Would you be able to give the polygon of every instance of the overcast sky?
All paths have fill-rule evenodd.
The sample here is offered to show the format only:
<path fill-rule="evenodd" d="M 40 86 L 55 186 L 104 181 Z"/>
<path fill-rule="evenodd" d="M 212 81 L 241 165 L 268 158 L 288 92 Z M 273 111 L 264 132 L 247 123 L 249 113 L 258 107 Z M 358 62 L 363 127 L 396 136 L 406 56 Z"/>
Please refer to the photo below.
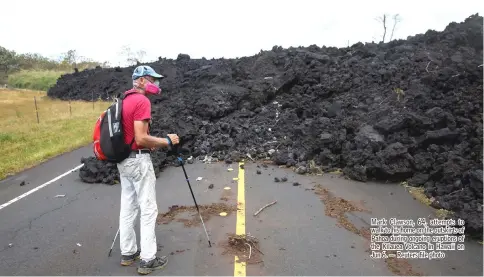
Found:
<path fill-rule="evenodd" d="M 381 40 L 383 29 L 381 24 L 374 19 L 384 13 L 389 15 L 400 14 L 401 20 L 395 31 L 394 38 L 401 38 L 425 32 L 430 28 L 441 32 L 451 21 L 460 22 L 472 14 L 484 15 L 482 1 L 462 0 L 458 1 L 414 0 L 399 1 L 387 0 L 348 0 L 344 1 L 320 0 L 309 1 L 301 0 L 292 1 L 246 0 L 234 1 L 223 0 L 217 1 L 205 0 L 183 1 L 179 0 L 161 1 L 90 0 L 74 1 L 34 0 L 2 1 L 0 8 L 0 45 L 20 53 L 33 52 L 54 58 L 70 49 L 76 49 L 78 54 L 100 61 L 108 61 L 113 65 L 124 65 L 125 59 L 119 55 L 122 46 L 127 45 L 133 50 L 146 50 L 146 60 L 154 60 L 159 56 L 173 58 L 183 52 L 194 58 L 240 57 L 256 54 L 262 49 L 267 50 L 276 45 L 287 47 L 307 46 L 312 44 L 341 47 L 359 42 L 368 42 Z M 389 17 L 387 39 L 389 38 L 393 21 Z"/>

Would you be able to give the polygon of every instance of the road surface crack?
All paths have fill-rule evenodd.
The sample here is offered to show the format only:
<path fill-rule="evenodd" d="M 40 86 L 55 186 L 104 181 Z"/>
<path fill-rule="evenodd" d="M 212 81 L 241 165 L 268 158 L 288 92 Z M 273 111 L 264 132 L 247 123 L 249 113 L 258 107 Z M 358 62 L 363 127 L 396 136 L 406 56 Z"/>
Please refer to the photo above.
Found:
<path fill-rule="evenodd" d="M 53 209 L 49 210 L 30 220 L 27 226 L 20 227 L 20 228 L 12 232 L 14 233 L 13 237 L 10 239 L 10 243 L 13 243 L 15 240 L 20 231 L 21 231 L 27 228 L 30 230 L 32 229 L 32 223 L 37 220 L 50 213 L 61 209 L 68 206 L 75 201 L 79 199 L 79 195 L 88 191 L 92 189 L 95 186 L 91 186 L 75 194 L 72 198 L 62 205 Z M 7 250 L 12 247 L 7 245 L 2 249 L 0 249 L 0 253 L 1 253 Z"/>
<path fill-rule="evenodd" d="M 32 223 L 45 215 L 63 208 L 66 207 L 75 201 L 79 199 L 79 195 L 92 189 L 95 186 L 91 186 L 79 192 L 73 196 L 73 198 L 66 203 L 61 206 L 43 213 L 35 218 L 29 221 L 29 230 L 31 230 Z"/>

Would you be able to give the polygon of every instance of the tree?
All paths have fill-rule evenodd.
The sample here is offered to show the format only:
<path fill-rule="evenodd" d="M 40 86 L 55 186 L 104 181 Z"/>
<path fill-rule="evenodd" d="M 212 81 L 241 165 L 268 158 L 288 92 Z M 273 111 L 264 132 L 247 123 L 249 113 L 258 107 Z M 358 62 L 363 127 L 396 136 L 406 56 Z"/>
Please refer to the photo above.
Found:
<path fill-rule="evenodd" d="M 93 68 L 99 65 L 103 65 L 105 67 L 109 66 L 107 62 L 103 63 L 94 61 L 91 59 L 78 55 L 76 50 L 70 50 L 60 55 L 58 59 L 48 58 L 36 53 L 28 53 L 18 54 L 14 51 L 12 51 L 0 46 L 0 75 L 7 75 L 19 70 L 59 70 L 63 71 L 70 70 L 77 68 L 80 70 L 88 68 Z"/>
<path fill-rule="evenodd" d="M 63 53 L 62 63 L 67 65 L 71 65 L 74 69 L 75 68 L 77 67 L 77 63 L 79 59 L 79 57 L 76 50 L 69 50 L 65 53 Z"/>
<path fill-rule="evenodd" d="M 133 52 L 129 46 L 125 45 L 121 47 L 121 53 L 120 51 L 121 56 L 125 56 L 127 61 L 129 65 L 135 65 L 141 63 L 146 54 L 147 53 L 143 50 L 139 50 L 135 53 Z"/>
<path fill-rule="evenodd" d="M 387 31 L 387 23 L 388 15 L 386 14 L 384 14 L 380 17 L 375 18 L 377 21 L 382 23 L 384 31 L 382 41 L 384 44 Z M 394 22 L 390 38 L 389 42 L 390 41 L 393 39 L 394 32 L 397 24 L 401 21 L 399 14 L 395 14 L 394 16 L 393 14 L 393 22 Z"/>
<path fill-rule="evenodd" d="M 395 28 L 398 22 L 399 23 L 401 20 L 399 16 L 399 14 L 395 14 L 393 17 L 393 20 L 394 22 L 390 38 L 390 42 L 392 39 L 394 34 Z"/>
<path fill-rule="evenodd" d="M 0 69 L 3 70 L 4 74 L 7 75 L 9 71 L 18 68 L 18 62 L 17 57 L 15 52 L 7 49 L 1 46 L 0 47 Z"/>
<path fill-rule="evenodd" d="M 136 54 L 136 63 L 142 63 L 143 58 L 145 57 L 146 53 L 144 50 L 139 50 Z"/>
<path fill-rule="evenodd" d="M 383 28 L 384 30 L 382 42 L 384 43 L 385 42 L 386 30 L 386 24 L 387 14 L 383 14 L 383 16 L 379 17 L 378 17 L 375 19 L 383 24 Z"/>

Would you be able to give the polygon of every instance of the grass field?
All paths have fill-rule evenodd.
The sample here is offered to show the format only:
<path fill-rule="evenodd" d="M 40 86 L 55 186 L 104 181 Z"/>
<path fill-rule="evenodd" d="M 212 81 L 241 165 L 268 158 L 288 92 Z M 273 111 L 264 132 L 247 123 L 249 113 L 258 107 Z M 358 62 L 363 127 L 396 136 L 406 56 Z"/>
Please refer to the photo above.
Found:
<path fill-rule="evenodd" d="M 56 83 L 58 78 L 63 74 L 72 72 L 62 71 L 36 70 L 22 70 L 22 71 L 9 75 L 8 80 L 8 85 L 11 87 L 25 89 L 37 90 L 46 91 Z"/>
<path fill-rule="evenodd" d="M 0 180 L 11 174 L 33 166 L 55 156 L 90 143 L 92 139 L 92 133 L 95 122 L 100 113 L 109 106 L 110 102 L 95 102 L 93 107 L 93 102 L 72 101 L 69 111 L 69 102 L 49 99 L 44 92 L 37 91 L 0 89 Z M 38 123 L 35 109 L 34 98 L 36 98 L 40 123 Z"/>

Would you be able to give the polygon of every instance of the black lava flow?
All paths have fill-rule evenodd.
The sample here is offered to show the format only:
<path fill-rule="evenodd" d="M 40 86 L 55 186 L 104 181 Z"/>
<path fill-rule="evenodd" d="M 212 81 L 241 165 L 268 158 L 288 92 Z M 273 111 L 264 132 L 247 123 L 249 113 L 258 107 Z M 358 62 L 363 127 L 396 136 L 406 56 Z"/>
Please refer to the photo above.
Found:
<path fill-rule="evenodd" d="M 472 15 L 463 22 L 450 24 L 441 32 L 430 30 L 425 33 L 387 43 L 359 43 L 347 48 L 320 47 L 314 46 L 285 49 L 275 46 L 269 51 L 263 51 L 253 56 L 234 59 L 193 59 L 182 53 L 175 60 L 160 58 L 149 65 L 167 77 L 162 82 L 162 95 L 152 98 L 153 135 L 164 136 L 168 133 L 176 133 L 181 137 L 184 158 L 191 156 L 201 159 L 210 157 L 232 162 L 247 158 L 247 154 L 257 160 L 269 158 L 277 165 L 293 166 L 298 173 L 333 170 L 339 168 L 349 178 L 361 181 L 374 180 L 405 182 L 412 186 L 425 188 L 425 193 L 432 201 L 432 207 L 453 211 L 452 217 L 464 219 L 468 233 L 482 235 L 482 212 L 483 174 L 482 169 L 483 25 L 481 15 Z M 107 99 L 131 87 L 132 68 L 99 68 L 63 75 L 48 92 L 49 96 L 62 99 Z M 81 178 L 84 182 L 114 184 L 119 178 L 116 165 L 97 161 L 92 157 L 82 158 Z M 175 155 L 164 150 L 158 150 L 152 156 L 157 177 L 164 167 L 175 163 Z"/>

